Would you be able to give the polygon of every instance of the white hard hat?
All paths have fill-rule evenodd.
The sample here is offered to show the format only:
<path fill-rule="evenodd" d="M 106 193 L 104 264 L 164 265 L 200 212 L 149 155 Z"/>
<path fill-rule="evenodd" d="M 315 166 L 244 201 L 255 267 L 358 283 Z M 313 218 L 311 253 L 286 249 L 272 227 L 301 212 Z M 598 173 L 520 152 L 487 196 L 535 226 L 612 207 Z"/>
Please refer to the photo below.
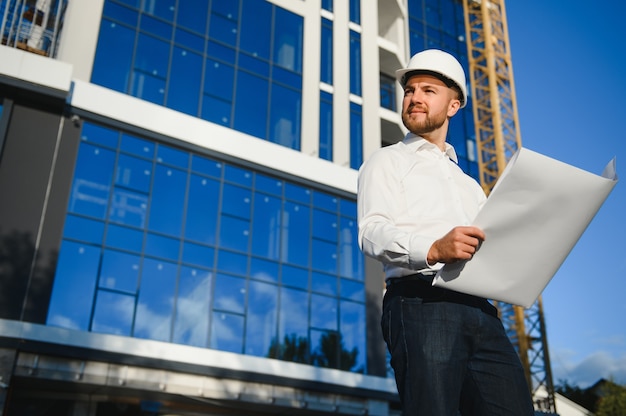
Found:
<path fill-rule="evenodd" d="M 452 83 L 456 85 L 461 93 L 460 102 L 461 100 L 461 108 L 465 107 L 467 100 L 467 90 L 465 74 L 463 68 L 457 59 L 448 53 L 437 49 L 430 49 L 415 54 L 410 60 L 406 68 L 400 69 L 395 72 L 397 81 L 404 87 L 408 77 L 412 72 L 420 72 L 429 73 L 443 80 L 448 86 L 452 86 Z"/>

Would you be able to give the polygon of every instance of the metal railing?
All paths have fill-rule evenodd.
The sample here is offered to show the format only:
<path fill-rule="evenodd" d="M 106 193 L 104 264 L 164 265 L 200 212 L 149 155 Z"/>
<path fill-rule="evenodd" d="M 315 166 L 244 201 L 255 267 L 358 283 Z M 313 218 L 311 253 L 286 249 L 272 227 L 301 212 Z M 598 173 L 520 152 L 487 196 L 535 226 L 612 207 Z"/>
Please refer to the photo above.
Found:
<path fill-rule="evenodd" d="M 1 21 L 0 26 L 1 44 L 21 49 L 44 56 L 55 57 L 58 47 L 60 35 L 63 23 L 63 16 L 67 6 L 68 0 L 0 0 L 0 13 Z"/>

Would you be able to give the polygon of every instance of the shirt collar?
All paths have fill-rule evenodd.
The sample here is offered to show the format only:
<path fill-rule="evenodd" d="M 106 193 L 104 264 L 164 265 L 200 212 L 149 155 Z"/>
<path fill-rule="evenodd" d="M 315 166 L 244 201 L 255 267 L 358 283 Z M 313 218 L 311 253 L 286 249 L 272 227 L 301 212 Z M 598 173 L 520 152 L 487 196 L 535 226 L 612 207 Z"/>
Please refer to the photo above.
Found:
<path fill-rule="evenodd" d="M 436 145 L 435 145 L 423 138 L 412 133 L 408 133 L 403 140 L 403 142 L 407 147 L 410 151 L 416 152 L 423 148 L 436 148 Z M 458 160 L 457 155 L 452 145 L 446 142 L 444 154 L 450 159 L 458 165 Z"/>

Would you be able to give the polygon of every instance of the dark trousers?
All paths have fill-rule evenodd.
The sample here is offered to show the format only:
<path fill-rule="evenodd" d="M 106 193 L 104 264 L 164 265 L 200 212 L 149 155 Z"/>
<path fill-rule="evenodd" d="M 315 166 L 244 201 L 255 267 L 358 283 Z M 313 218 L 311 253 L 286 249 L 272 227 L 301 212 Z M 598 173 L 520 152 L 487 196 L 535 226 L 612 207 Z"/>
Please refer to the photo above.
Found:
<path fill-rule="evenodd" d="M 485 299 L 433 287 L 427 281 L 404 278 L 388 286 L 383 303 L 382 329 L 384 338 L 391 354 L 391 365 L 394 370 L 404 416 L 454 416 L 460 414 L 464 416 L 533 416 L 534 412 L 529 390 L 520 360 L 505 332 L 495 307 Z"/>

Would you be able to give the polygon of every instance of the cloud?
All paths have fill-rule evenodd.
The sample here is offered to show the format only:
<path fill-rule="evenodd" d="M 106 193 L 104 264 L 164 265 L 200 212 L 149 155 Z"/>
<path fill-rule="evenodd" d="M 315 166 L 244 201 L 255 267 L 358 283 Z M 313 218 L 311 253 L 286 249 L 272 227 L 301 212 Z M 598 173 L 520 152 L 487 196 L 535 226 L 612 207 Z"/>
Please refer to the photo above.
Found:
<path fill-rule="evenodd" d="M 561 354 L 557 354 L 557 359 L 552 361 L 552 371 L 555 384 L 561 384 L 561 381 L 567 381 L 569 385 L 574 385 L 583 388 L 589 387 L 601 378 L 610 379 L 620 384 L 626 384 L 626 353 L 622 353 L 621 356 L 616 356 L 604 351 L 599 351 L 592 354 L 577 362 L 571 361 L 572 353 L 564 350 Z"/>

